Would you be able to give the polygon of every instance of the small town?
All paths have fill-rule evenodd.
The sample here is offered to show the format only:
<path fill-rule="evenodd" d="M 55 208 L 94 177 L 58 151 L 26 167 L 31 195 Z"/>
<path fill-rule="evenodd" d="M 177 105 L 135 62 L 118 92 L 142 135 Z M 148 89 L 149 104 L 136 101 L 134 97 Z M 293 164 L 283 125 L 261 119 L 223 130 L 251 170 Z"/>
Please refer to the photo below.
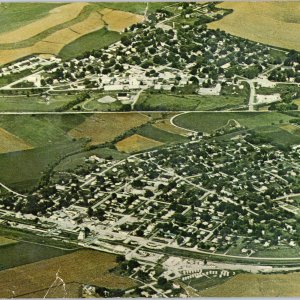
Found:
<path fill-rule="evenodd" d="M 137 261 L 137 267 L 125 268 L 130 276 L 147 277 L 143 289 L 139 291 L 142 296 L 156 295 L 181 296 L 182 289 L 173 281 L 179 277 L 184 282 L 189 279 L 215 276 L 228 277 L 232 272 L 229 268 L 238 269 L 235 265 L 228 265 L 229 270 L 221 271 L 214 264 L 215 271 L 211 271 L 211 263 L 207 264 L 207 257 L 221 255 L 225 261 L 227 257 L 240 257 L 241 260 L 260 256 L 267 251 L 281 251 L 281 249 L 299 250 L 300 233 L 296 218 L 300 211 L 299 147 L 295 146 L 291 151 L 280 150 L 269 144 L 264 143 L 257 137 L 250 134 L 236 135 L 227 142 L 218 140 L 218 135 L 205 135 L 199 133 L 191 135 L 189 142 L 174 145 L 132 155 L 123 160 L 116 161 L 100 158 L 94 155 L 86 158 L 85 164 L 71 173 L 65 172 L 50 179 L 48 184 L 28 195 L 12 194 L 1 198 L 1 221 L 7 226 L 31 231 L 54 238 L 74 241 L 83 247 L 111 252 L 123 256 L 124 260 Z M 158 262 L 181 252 L 188 256 L 192 253 L 199 254 L 202 259 L 197 262 L 204 265 L 182 268 L 182 260 L 176 268 L 173 263 L 161 272 L 156 272 L 155 267 Z M 144 269 L 154 267 L 152 278 L 151 272 Z M 93 288 L 87 286 L 87 293 L 92 293 Z M 264 269 L 258 263 L 256 271 Z M 166 282 L 160 285 L 160 281 Z"/>
<path fill-rule="evenodd" d="M 101 92 L 97 100 L 103 107 L 116 103 L 121 103 L 116 110 L 152 110 L 150 106 L 138 100 L 142 93 L 170 93 L 175 95 L 194 94 L 201 96 L 218 96 L 222 95 L 233 96 L 244 95 L 246 88 L 250 89 L 249 95 L 238 105 L 231 108 L 253 110 L 268 104 L 272 110 L 282 109 L 286 110 L 297 109 L 297 105 L 291 101 L 299 96 L 299 56 L 297 51 L 285 51 L 230 35 L 223 31 L 208 29 L 205 21 L 198 17 L 209 16 L 210 20 L 224 17 L 229 11 L 216 8 L 214 4 L 195 4 L 191 3 L 186 5 L 180 4 L 173 6 L 168 10 L 160 10 L 145 16 L 145 21 L 127 28 L 119 41 L 101 50 L 95 50 L 68 61 L 62 61 L 59 57 L 41 58 L 37 56 L 3 67 L 0 71 L 2 77 L 23 73 L 25 76 L 0 88 L 1 94 L 41 94 L 47 104 L 57 95 L 75 93 L 82 91 Z M 84 105 L 76 106 L 76 110 L 86 110 Z M 287 94 L 284 84 L 293 90 Z M 181 19 L 186 20 L 198 20 L 187 24 Z M 71 106 L 79 104 L 78 100 Z M 286 57 L 283 61 L 281 55 Z M 180 17 L 180 22 L 176 21 Z"/>

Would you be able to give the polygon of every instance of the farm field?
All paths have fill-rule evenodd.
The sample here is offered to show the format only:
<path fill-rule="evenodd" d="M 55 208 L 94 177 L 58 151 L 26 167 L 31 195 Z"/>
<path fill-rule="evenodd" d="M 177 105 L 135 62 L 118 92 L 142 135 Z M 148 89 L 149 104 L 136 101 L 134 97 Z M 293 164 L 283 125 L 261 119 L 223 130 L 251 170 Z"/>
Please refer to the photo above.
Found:
<path fill-rule="evenodd" d="M 100 31 L 105 25 L 108 30 L 114 31 L 115 33 L 102 35 L 103 41 L 100 45 L 96 45 L 96 43 L 91 41 L 91 37 L 87 37 L 88 44 L 81 50 L 81 54 L 86 49 L 91 50 L 95 47 L 98 49 L 116 41 L 121 37 L 116 35 L 127 27 L 143 20 L 143 16 L 134 13 L 102 7 L 95 4 L 83 3 L 72 3 L 57 7 L 50 11 L 49 14 L 24 26 L 11 31 L 0 33 L 0 64 L 5 64 L 33 54 L 53 54 L 58 55 L 61 51 L 69 56 L 78 49 L 78 44 L 82 43 L 82 40 L 70 45 L 67 49 L 63 50 L 67 45 L 90 33 Z M 86 48 L 91 46 L 93 48 Z"/>
<path fill-rule="evenodd" d="M 72 142 L 66 142 L 57 144 L 53 144 L 24 151 L 5 153 L 0 155 L 0 178 L 1 182 L 10 187 L 19 191 L 29 190 L 36 186 L 47 168 L 56 162 L 62 157 L 71 153 L 81 150 L 85 143 L 82 141 L 76 141 Z"/>
<path fill-rule="evenodd" d="M 236 120 L 241 126 L 245 126 L 246 128 L 255 130 L 258 133 L 274 142 L 274 143 L 286 146 L 299 143 L 300 141 L 300 136 L 297 134 L 289 132 L 281 128 L 293 117 L 284 114 L 275 112 L 259 113 L 248 113 L 244 112 L 238 113 L 235 112 L 213 113 L 206 112 L 208 113 L 189 113 L 180 115 L 174 119 L 174 124 L 187 129 L 210 133 L 226 125 L 229 120 Z"/>
<path fill-rule="evenodd" d="M 120 288 L 125 289 L 135 286 L 134 281 L 128 278 L 115 275 L 107 271 L 117 265 L 114 255 L 90 250 L 81 250 L 76 252 L 69 254 L 18 267 L 0 272 L 0 297 L 7 298 L 11 296 L 11 292 L 8 288 L 14 289 L 16 296 L 25 297 L 37 291 L 43 295 L 45 295 L 49 287 L 55 279 L 55 275 L 59 269 L 59 274 L 67 285 L 67 297 L 69 296 L 68 291 L 68 284 L 77 283 L 83 283 L 104 286 L 108 288 Z M 57 296 L 63 297 L 64 293 L 62 287 L 57 287 L 53 289 L 57 291 L 61 290 L 61 294 Z"/>
<path fill-rule="evenodd" d="M 183 95 L 161 94 L 154 94 L 146 93 L 141 95 L 135 107 L 138 110 L 163 110 L 167 111 L 194 110 L 216 110 L 228 108 L 236 106 L 243 105 L 244 101 L 243 97 L 219 96 L 212 96 L 190 95 Z"/>
<path fill-rule="evenodd" d="M 182 142 L 186 140 L 186 138 L 178 134 L 171 133 L 167 131 L 160 129 L 149 124 L 144 125 L 139 128 L 138 128 L 136 133 L 148 138 L 153 139 L 162 143 Z"/>
<path fill-rule="evenodd" d="M 116 143 L 115 145 L 118 150 L 119 151 L 127 153 L 133 153 L 153 148 L 163 145 L 164 144 L 153 139 L 147 138 L 138 134 L 134 134 L 134 135 L 128 137 Z"/>
<path fill-rule="evenodd" d="M 17 243 L 17 241 L 15 240 L 10 239 L 2 236 L 0 236 L 0 247 L 6 245 Z"/>
<path fill-rule="evenodd" d="M 120 34 L 116 32 L 110 31 L 105 28 L 96 31 L 85 35 L 79 38 L 65 46 L 62 49 L 59 53 L 59 55 L 62 59 L 67 60 L 80 55 L 92 49 L 96 50 L 108 46 L 113 43 L 118 41 L 120 38 Z"/>
<path fill-rule="evenodd" d="M 0 34 L 0 44 L 12 43 L 16 43 L 30 38 L 50 28 L 55 26 L 69 21 L 77 17 L 83 8 L 89 4 L 87 3 L 69 3 L 52 9 L 47 16 L 46 16 L 12 31 L 10 31 Z"/>
<path fill-rule="evenodd" d="M 8 242 L 4 245 L 0 245 L 0 271 L 8 269 L 13 268 L 24 265 L 43 260 L 50 258 L 59 256 L 70 253 L 70 250 L 64 250 L 47 246 L 24 242 L 6 239 L 13 242 Z"/>
<path fill-rule="evenodd" d="M 64 3 L 51 3 L 39 2 L 11 3 L 1 3 L 0 8 L 1 20 L 1 24 L 0 33 L 11 31 L 18 29 L 30 23 L 48 16 L 50 11 L 60 6 L 64 5 Z M 20 15 L 20 11 L 22 12 Z"/>
<path fill-rule="evenodd" d="M 239 274 L 231 279 L 222 284 L 208 289 L 202 292 L 200 292 L 201 296 L 208 297 L 277 297 L 292 297 L 299 296 L 299 285 L 300 273 L 291 273 L 287 274 Z"/>
<path fill-rule="evenodd" d="M 122 114 L 114 113 L 107 114 L 95 114 L 90 116 L 82 123 L 78 126 L 74 128 L 69 131 L 69 135 L 75 138 L 80 138 L 84 137 L 90 139 L 90 145 L 96 145 L 111 141 L 116 137 L 122 134 L 131 129 L 139 126 L 148 122 L 150 120 L 147 116 L 137 113 L 120 113 Z"/>
<path fill-rule="evenodd" d="M 2 128 L 0 128 L 0 137 L 1 141 L 0 148 L 0 154 L 3 153 L 9 152 L 20 151 L 25 150 L 32 149 L 32 146 L 16 136 L 13 135 Z"/>
<path fill-rule="evenodd" d="M 228 9 L 234 9 L 233 13 L 226 16 L 222 19 L 208 24 L 208 28 L 215 29 L 221 29 L 231 34 L 266 44 L 283 48 L 300 50 L 300 25 L 299 21 L 300 17 L 299 4 L 296 2 L 290 2 L 262 2 L 258 3 L 254 2 L 225 2 L 218 5 L 218 7 Z"/>

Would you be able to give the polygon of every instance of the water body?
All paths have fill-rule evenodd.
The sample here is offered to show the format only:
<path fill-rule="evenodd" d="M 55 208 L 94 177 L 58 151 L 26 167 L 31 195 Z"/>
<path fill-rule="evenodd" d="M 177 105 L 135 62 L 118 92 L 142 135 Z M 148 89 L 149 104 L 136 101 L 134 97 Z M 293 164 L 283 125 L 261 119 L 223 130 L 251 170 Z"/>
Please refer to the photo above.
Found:
<path fill-rule="evenodd" d="M 40 245 L 23 242 L 19 242 L 17 243 L 0 246 L 0 270 L 11 268 L 35 262 L 54 257 L 60 256 L 71 252 L 73 251 L 63 250 L 47 246 Z"/>

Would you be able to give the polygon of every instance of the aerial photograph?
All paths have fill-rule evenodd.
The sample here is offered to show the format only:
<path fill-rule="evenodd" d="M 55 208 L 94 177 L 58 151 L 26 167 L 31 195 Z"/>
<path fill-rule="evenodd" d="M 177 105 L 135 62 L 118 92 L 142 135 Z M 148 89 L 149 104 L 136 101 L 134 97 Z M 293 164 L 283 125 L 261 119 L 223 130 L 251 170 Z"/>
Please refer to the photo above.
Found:
<path fill-rule="evenodd" d="M 252 2 L 191 2 L 186 0 L 178 2 L 0 2 L 0 298 L 157 298 L 220 297 L 300 297 L 300 1 Z"/>

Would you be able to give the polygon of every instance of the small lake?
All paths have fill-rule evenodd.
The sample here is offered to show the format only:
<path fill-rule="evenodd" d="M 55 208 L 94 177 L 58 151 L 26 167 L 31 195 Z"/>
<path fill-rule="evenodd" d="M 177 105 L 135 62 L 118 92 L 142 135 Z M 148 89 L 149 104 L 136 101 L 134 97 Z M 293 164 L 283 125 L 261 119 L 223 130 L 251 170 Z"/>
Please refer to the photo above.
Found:
<path fill-rule="evenodd" d="M 63 255 L 72 252 L 72 251 L 63 250 L 47 246 L 23 242 L 16 243 L 0 246 L 0 270 L 16 267 L 22 265 L 31 263 L 46 259 Z"/>

